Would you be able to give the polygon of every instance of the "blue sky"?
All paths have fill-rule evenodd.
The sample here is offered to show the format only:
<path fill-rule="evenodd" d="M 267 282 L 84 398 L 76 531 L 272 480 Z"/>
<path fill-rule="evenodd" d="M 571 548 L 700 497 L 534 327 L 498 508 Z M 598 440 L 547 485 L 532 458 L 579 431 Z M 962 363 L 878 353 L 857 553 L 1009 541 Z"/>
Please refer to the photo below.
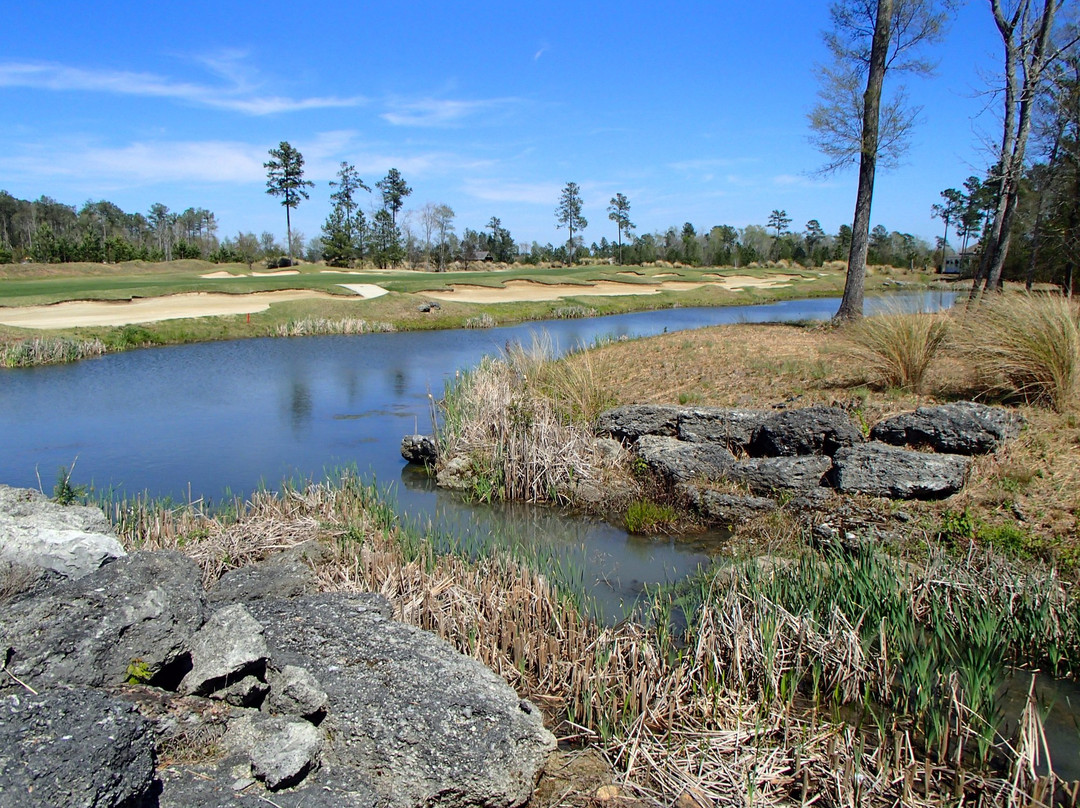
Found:
<path fill-rule="evenodd" d="M 315 237 L 329 210 L 329 183 L 342 159 L 352 162 L 370 185 L 396 166 L 414 190 L 405 207 L 416 209 L 429 202 L 449 204 L 457 213 L 456 228 L 480 228 L 497 215 L 518 241 L 560 242 L 553 215 L 560 188 L 571 179 L 581 186 L 588 223 L 586 243 L 616 236 L 605 210 L 615 192 L 627 194 L 639 234 L 690 221 L 700 230 L 719 224 L 764 224 L 772 208 L 785 209 L 797 230 L 816 217 L 829 233 L 851 220 L 856 178 L 854 170 L 821 180 L 811 174 L 823 160 L 809 143 L 806 116 L 816 97 L 815 65 L 827 57 L 820 33 L 828 24 L 828 4 L 787 0 L 755 2 L 558 2 L 504 3 L 362 2 L 75 3 L 11 4 L 5 11 L 5 46 L 0 57 L 0 188 L 25 199 L 45 194 L 72 205 L 105 197 L 131 212 L 161 201 L 174 210 L 201 206 L 216 212 L 221 235 L 267 230 L 285 235 L 281 204 L 264 193 L 267 150 L 285 139 L 301 150 L 316 188 L 294 213 L 294 226 Z M 941 228 L 928 214 L 940 191 L 985 168 L 987 142 L 994 140 L 997 101 L 986 96 L 987 80 L 998 72 L 1000 46 L 987 1 L 972 0 L 961 8 L 944 43 L 932 48 L 940 64 L 935 79 L 909 81 L 909 95 L 925 109 L 903 166 L 878 178 L 872 223 L 931 239 Z"/>

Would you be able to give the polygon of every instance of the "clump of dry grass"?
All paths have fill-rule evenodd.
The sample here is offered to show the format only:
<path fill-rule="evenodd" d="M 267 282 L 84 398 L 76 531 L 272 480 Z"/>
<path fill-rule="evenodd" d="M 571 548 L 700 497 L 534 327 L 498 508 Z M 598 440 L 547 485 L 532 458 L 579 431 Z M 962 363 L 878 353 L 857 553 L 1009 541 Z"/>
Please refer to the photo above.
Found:
<path fill-rule="evenodd" d="M 922 392 L 927 371 L 945 342 L 949 328 L 949 320 L 945 315 L 889 311 L 884 313 L 864 318 L 847 326 L 843 332 L 848 341 L 849 350 L 854 359 L 861 363 L 866 372 L 886 387 L 894 387 L 912 391 L 917 394 Z"/>
<path fill-rule="evenodd" d="M 370 321 L 354 318 L 345 318 L 333 319 L 321 317 L 306 317 L 299 319 L 291 320 L 287 323 L 279 324 L 274 331 L 275 336 L 286 337 L 326 335 L 350 335 L 372 333 L 381 333 L 397 331 L 393 323 Z"/>
<path fill-rule="evenodd" d="M 76 339 L 45 337 L 35 337 L 0 346 L 0 365 L 10 368 L 69 362 L 103 355 L 108 352 L 108 347 L 101 339 Z"/>
<path fill-rule="evenodd" d="M 499 358 L 486 358 L 477 368 L 460 374 L 448 387 L 440 406 L 443 418 L 437 434 L 441 469 L 460 457 L 467 459 L 474 494 L 481 500 L 504 499 L 508 500 L 570 502 L 578 485 L 599 480 L 601 463 L 587 423 L 595 418 L 601 404 L 594 398 L 595 385 L 590 381 L 591 365 L 587 362 L 568 365 L 553 361 L 550 348 L 539 342 L 530 351 L 515 344 Z"/>
<path fill-rule="evenodd" d="M 1080 305 L 1059 295 L 1039 294 L 999 294 L 986 296 L 968 312 L 957 335 L 957 341 L 972 365 L 984 371 L 984 382 L 989 390 L 1018 396 L 1029 402 L 1047 405 L 1060 412 L 1075 408 L 1080 387 Z"/>

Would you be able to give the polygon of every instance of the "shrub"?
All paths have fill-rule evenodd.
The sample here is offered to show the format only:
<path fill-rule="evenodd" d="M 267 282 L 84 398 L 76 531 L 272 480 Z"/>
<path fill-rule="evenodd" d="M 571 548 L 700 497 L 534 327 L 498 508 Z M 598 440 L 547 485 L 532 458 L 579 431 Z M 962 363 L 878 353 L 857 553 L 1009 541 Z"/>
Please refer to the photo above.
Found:
<path fill-rule="evenodd" d="M 1015 395 L 1029 402 L 1047 405 L 1060 412 L 1073 408 L 1076 404 L 1080 371 L 1080 309 L 1074 302 L 1057 295 L 1035 294 L 998 294 L 984 297 L 965 318 L 958 340 L 971 365 L 985 371 L 984 383 L 988 390 Z"/>
<path fill-rule="evenodd" d="M 927 371 L 945 340 L 948 330 L 948 321 L 943 315 L 891 311 L 859 320 L 848 327 L 846 333 L 850 346 L 850 351 L 879 382 L 886 386 L 907 389 L 917 393 L 921 393 Z"/>

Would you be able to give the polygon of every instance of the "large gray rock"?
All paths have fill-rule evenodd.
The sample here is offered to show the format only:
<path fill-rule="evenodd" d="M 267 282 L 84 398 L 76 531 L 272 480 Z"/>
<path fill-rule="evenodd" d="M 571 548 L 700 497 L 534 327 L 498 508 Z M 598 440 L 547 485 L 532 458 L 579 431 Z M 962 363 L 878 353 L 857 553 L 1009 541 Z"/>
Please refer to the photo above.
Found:
<path fill-rule="evenodd" d="M 9 670 L 35 688 L 49 683 L 96 686 L 125 682 L 132 660 L 140 660 L 149 674 L 157 675 L 182 655 L 187 640 L 204 622 L 205 605 L 200 570 L 192 561 L 177 552 L 138 552 L 113 562 L 79 580 L 61 581 L 44 592 L 18 600 L 0 611 L 0 653 L 7 653 Z M 0 676 L 0 689 L 12 684 Z"/>
<path fill-rule="evenodd" d="M 305 667 L 326 688 L 331 708 L 319 728 L 327 731 L 318 786 L 345 791 L 377 794 L 380 806 L 399 808 L 436 804 L 453 808 L 477 805 L 498 808 L 520 805 L 530 797 L 534 782 L 555 742 L 534 706 L 520 700 L 508 685 L 479 662 L 461 655 L 435 635 L 389 619 L 387 601 L 376 596 L 312 595 L 286 600 L 260 600 L 249 605 L 254 616 L 265 627 L 268 646 L 275 664 Z"/>
<path fill-rule="evenodd" d="M 677 432 L 677 423 L 680 410 L 674 406 L 649 404 L 635 404 L 622 406 L 600 413 L 594 432 L 601 436 L 610 436 L 624 442 L 632 442 L 644 435 L 653 435 L 674 436 Z"/>
<path fill-rule="evenodd" d="M 243 717 L 230 728 L 223 742 L 229 748 L 246 756 L 250 760 L 251 773 L 272 790 L 296 785 L 319 766 L 319 754 L 324 744 L 325 732 L 306 721 L 293 717 L 273 717 L 255 715 Z"/>
<path fill-rule="evenodd" d="M 6 693 L 0 700 L 0 808 L 136 808 L 150 795 L 155 779 L 155 755 L 152 729 L 129 702 L 89 689 L 70 690 L 60 688 L 44 690 L 35 695 L 23 690 Z"/>
<path fill-rule="evenodd" d="M 966 401 L 937 406 L 920 407 L 915 411 L 894 416 L 875 425 L 870 434 L 871 439 L 895 445 L 930 448 L 938 452 L 968 455 L 984 454 L 995 451 L 1007 440 L 1015 438 L 1022 428 L 1023 418 L 1014 411 Z"/>
<path fill-rule="evenodd" d="M 205 695 L 239 681 L 250 675 L 258 675 L 264 672 L 268 654 L 262 627 L 242 604 L 234 604 L 216 611 L 186 644 L 191 659 L 192 667 L 179 684 L 178 691 L 184 694 Z"/>
<path fill-rule="evenodd" d="M 823 454 L 831 456 L 840 448 L 854 445 L 864 441 L 864 437 L 859 428 L 843 410 L 835 407 L 815 406 L 783 411 L 773 415 L 761 423 L 755 431 L 748 450 L 751 455 L 761 457 Z"/>
<path fill-rule="evenodd" d="M 753 518 L 776 510 L 779 506 L 775 499 L 765 497 L 732 495 L 694 486 L 685 486 L 683 491 L 696 511 L 709 523 L 731 527 Z"/>
<path fill-rule="evenodd" d="M 829 457 L 820 455 L 748 458 L 735 463 L 727 472 L 728 479 L 748 486 L 756 494 L 767 494 L 780 491 L 804 491 L 814 489 L 824 484 L 826 475 L 832 467 L 832 461 Z"/>
<path fill-rule="evenodd" d="M 411 463 L 434 465 L 438 456 L 437 445 L 433 437 L 428 435 L 413 434 L 402 437 L 400 452 L 403 458 Z"/>
<path fill-rule="evenodd" d="M 104 563 L 127 555 L 104 513 L 98 507 L 56 504 L 39 491 L 0 485 L 0 555 L 21 564 L 41 567 L 71 578 L 80 578 L 100 568 Z"/>
<path fill-rule="evenodd" d="M 965 456 L 917 452 L 875 442 L 840 450 L 835 454 L 831 481 L 840 493 L 857 493 L 899 499 L 934 499 L 946 497 L 960 490 L 964 484 L 972 461 Z"/>
<path fill-rule="evenodd" d="M 694 442 L 716 442 L 724 445 L 733 452 L 744 452 L 752 439 L 755 429 L 774 413 L 767 410 L 702 407 L 679 411 L 677 422 L 677 434 L 680 440 Z"/>
<path fill-rule="evenodd" d="M 212 604 L 244 603 L 267 597 L 288 597 L 318 591 L 318 577 L 312 567 L 329 560 L 331 554 L 327 548 L 319 542 L 312 540 L 293 546 L 262 561 L 226 572 L 207 593 L 208 601 Z"/>
<path fill-rule="evenodd" d="M 664 436 L 642 435 L 634 446 L 634 452 L 654 473 L 672 483 L 684 482 L 693 479 L 702 479 L 716 481 L 722 478 L 734 462 L 734 457 L 726 447 L 716 443 L 691 443 Z"/>
<path fill-rule="evenodd" d="M 327 694 L 315 677 L 304 668 L 286 664 L 280 671 L 274 670 L 268 671 L 268 679 L 271 689 L 267 707 L 274 713 L 299 716 L 308 719 L 319 719 L 326 713 L 329 699 Z"/>

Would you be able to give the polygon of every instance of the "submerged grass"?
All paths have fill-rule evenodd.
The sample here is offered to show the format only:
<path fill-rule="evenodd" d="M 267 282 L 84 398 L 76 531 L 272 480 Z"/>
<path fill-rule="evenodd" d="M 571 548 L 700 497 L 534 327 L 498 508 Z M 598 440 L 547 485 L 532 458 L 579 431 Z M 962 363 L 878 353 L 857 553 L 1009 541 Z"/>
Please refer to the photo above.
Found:
<path fill-rule="evenodd" d="M 793 561 L 750 562 L 718 568 L 678 587 L 647 592 L 633 615 L 612 626 L 592 620 L 572 592 L 581 580 L 564 576 L 556 559 L 512 545 L 481 547 L 449 537 L 420 534 L 402 527 L 377 491 L 348 473 L 333 481 L 290 486 L 227 505 L 218 516 L 192 506 L 119 505 L 112 510 L 124 542 L 132 547 L 173 547 L 195 557 L 210 582 L 222 572 L 316 537 L 328 549 L 310 558 L 324 590 L 377 591 L 389 598 L 399 619 L 435 632 L 497 672 L 544 709 L 562 736 L 596 744 L 618 765 L 635 794 L 662 805 L 689 794 L 702 804 L 807 805 L 1047 805 L 1055 785 L 1027 768 L 1039 744 L 1038 711 L 1026 711 L 1020 735 L 1004 739 L 993 731 L 991 682 L 1004 661 L 1047 662 L 1056 657 L 1058 672 L 1077 670 L 1077 608 L 1069 590 L 1054 578 L 1019 578 L 978 557 L 958 563 L 934 555 L 922 566 L 901 566 L 876 550 L 811 552 Z"/>

